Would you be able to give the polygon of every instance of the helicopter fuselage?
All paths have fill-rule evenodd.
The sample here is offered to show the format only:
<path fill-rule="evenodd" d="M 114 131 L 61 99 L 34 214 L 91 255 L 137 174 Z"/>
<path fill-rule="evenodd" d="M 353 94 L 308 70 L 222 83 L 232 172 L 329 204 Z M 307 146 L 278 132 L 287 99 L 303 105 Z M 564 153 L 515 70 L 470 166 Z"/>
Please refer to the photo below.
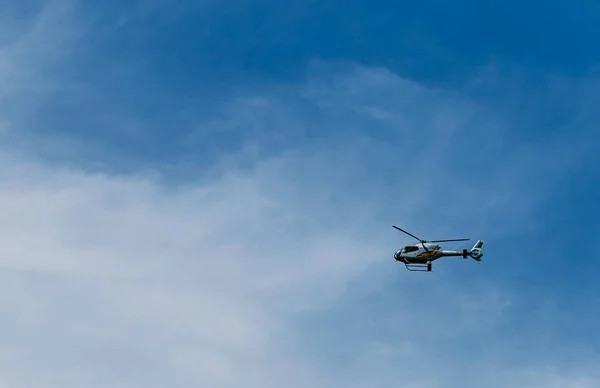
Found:
<path fill-rule="evenodd" d="M 411 246 L 407 246 L 397 251 L 394 255 L 394 260 L 406 263 L 425 264 L 429 262 L 432 262 L 442 257 L 449 256 L 465 256 L 465 252 L 462 251 L 446 250 L 441 249 L 440 245 L 433 243 L 425 243 Z"/>

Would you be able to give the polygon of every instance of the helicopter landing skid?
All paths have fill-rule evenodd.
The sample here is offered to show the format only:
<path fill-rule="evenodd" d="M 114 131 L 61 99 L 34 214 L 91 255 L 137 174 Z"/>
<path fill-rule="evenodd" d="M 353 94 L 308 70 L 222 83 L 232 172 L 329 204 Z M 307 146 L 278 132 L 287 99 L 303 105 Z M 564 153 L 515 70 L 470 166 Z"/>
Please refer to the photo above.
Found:
<path fill-rule="evenodd" d="M 432 264 L 433 263 L 429 262 L 426 264 L 413 264 L 405 263 L 406 268 L 410 271 L 421 272 L 428 272 L 432 271 Z"/>

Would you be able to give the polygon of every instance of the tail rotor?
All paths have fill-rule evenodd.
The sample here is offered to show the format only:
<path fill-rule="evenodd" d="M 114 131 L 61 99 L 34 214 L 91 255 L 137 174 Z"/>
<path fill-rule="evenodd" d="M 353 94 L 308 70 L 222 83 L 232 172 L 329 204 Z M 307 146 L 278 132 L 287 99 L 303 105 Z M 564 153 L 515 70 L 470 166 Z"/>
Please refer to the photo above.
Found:
<path fill-rule="evenodd" d="M 484 243 L 484 241 L 482 240 L 478 240 L 471 250 L 467 254 L 473 259 L 479 262 L 480 262 L 482 257 L 483 257 L 483 252 L 482 247 Z M 464 254 L 463 252 L 463 256 L 464 258 Z"/>

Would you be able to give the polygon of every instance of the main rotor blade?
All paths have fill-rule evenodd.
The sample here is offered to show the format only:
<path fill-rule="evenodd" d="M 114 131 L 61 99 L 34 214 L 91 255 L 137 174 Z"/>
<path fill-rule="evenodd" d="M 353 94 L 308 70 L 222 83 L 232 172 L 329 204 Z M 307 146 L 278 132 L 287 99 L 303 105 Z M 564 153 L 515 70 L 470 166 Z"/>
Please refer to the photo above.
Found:
<path fill-rule="evenodd" d="M 433 240 L 429 242 L 444 242 L 461 241 L 468 241 L 471 239 L 448 239 L 444 240 Z"/>
<path fill-rule="evenodd" d="M 412 234 L 394 225 L 393 226 L 394 228 L 414 238 L 420 242 L 425 242 L 424 240 L 420 239 Z"/>

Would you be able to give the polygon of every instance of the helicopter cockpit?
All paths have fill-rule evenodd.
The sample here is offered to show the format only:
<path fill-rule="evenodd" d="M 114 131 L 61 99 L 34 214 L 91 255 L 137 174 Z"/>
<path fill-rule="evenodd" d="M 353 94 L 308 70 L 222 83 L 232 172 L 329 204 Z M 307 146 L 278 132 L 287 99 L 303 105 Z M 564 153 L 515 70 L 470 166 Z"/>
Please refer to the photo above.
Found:
<path fill-rule="evenodd" d="M 417 246 L 405 246 L 405 247 L 397 251 L 394 255 L 394 256 L 397 260 L 401 260 L 398 258 L 403 254 L 413 252 L 418 250 L 420 248 Z"/>
<path fill-rule="evenodd" d="M 408 253 L 416 251 L 420 248 L 416 246 L 407 246 L 402 249 L 402 253 Z"/>

